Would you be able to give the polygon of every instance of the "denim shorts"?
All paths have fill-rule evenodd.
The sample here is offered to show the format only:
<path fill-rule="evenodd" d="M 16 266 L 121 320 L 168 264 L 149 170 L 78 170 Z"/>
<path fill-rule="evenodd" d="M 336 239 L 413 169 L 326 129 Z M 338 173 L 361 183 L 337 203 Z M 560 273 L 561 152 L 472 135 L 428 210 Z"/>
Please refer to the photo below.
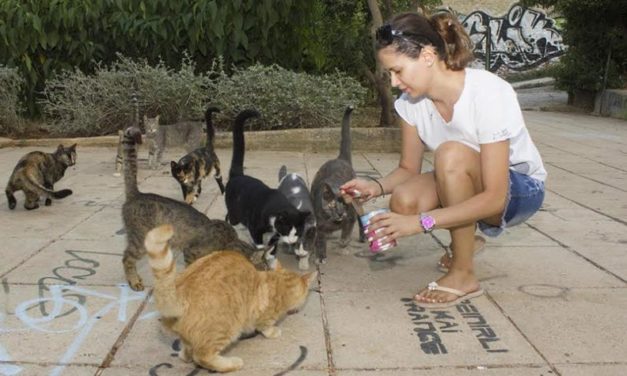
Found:
<path fill-rule="evenodd" d="M 539 210 L 543 202 L 545 194 L 544 182 L 526 175 L 510 170 L 509 177 L 510 188 L 508 194 L 506 208 L 503 213 L 500 226 L 496 226 L 480 221 L 478 223 L 479 228 L 486 236 L 495 237 L 501 234 L 505 229 L 522 223 L 528 219 Z"/>

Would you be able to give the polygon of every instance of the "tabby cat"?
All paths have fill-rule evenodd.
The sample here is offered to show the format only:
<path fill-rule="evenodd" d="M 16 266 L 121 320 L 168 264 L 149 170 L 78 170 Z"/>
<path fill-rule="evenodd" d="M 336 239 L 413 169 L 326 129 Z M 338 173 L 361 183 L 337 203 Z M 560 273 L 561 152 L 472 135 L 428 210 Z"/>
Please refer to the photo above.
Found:
<path fill-rule="evenodd" d="M 235 229 L 225 221 L 210 219 L 201 212 L 182 202 L 155 194 L 139 192 L 137 185 L 137 159 L 136 144 L 141 142 L 141 130 L 137 127 L 130 127 L 125 130 L 124 142 L 124 173 L 126 200 L 122 208 L 122 215 L 127 237 L 127 246 L 124 252 L 123 261 L 125 275 L 130 287 L 135 290 L 143 290 L 143 283 L 137 272 L 136 262 L 145 255 L 144 239 L 147 232 L 153 228 L 163 224 L 172 224 L 176 231 L 170 245 L 183 252 L 186 264 L 190 264 L 196 259 L 216 250 L 236 250 L 246 254 L 250 258 L 256 258 L 256 263 L 259 268 L 264 268 L 263 259 L 258 251 L 249 244 L 239 239 Z"/>
<path fill-rule="evenodd" d="M 219 251 L 198 259 L 177 277 L 175 263 L 167 241 L 177 234 L 171 225 L 163 225 L 152 230 L 146 235 L 145 246 L 149 254 L 149 262 L 155 278 L 154 296 L 157 308 L 162 316 L 161 322 L 180 337 L 181 345 L 179 356 L 185 362 L 191 361 L 204 368 L 220 372 L 236 371 L 243 366 L 242 358 L 221 356 L 220 352 L 243 334 L 259 331 L 267 338 L 275 338 L 281 336 L 281 330 L 275 324 L 284 316 L 302 307 L 306 301 L 310 287 L 317 278 L 317 273 L 313 272 L 302 276 L 279 267 L 276 271 L 256 271 L 253 265 L 242 255 L 231 251 Z"/>
<path fill-rule="evenodd" d="M 214 178 L 219 187 L 223 195 L 225 189 L 223 184 L 220 167 L 220 162 L 214 150 L 214 143 L 215 131 L 212 121 L 212 113 L 220 110 L 215 107 L 208 107 L 205 114 L 207 139 L 205 147 L 199 148 L 184 156 L 177 162 L 171 160 L 171 174 L 180 184 L 185 202 L 191 204 L 196 201 L 201 192 L 201 187 L 202 179 L 208 176 L 214 170 Z"/>
<path fill-rule="evenodd" d="M 158 169 L 161 164 L 162 155 L 167 144 L 171 144 L 182 143 L 188 153 L 200 147 L 202 136 L 202 127 L 200 123 L 189 121 L 179 122 L 175 124 L 163 125 L 159 123 L 160 116 L 158 114 L 155 118 L 150 118 L 144 115 L 144 124 L 148 146 L 148 163 L 150 168 L 154 169 Z"/>
<path fill-rule="evenodd" d="M 318 263 L 325 263 L 327 256 L 327 235 L 341 229 L 340 248 L 345 249 L 349 244 L 351 235 L 354 225 L 357 220 L 357 215 L 353 206 L 345 203 L 340 192 L 339 187 L 356 176 L 352 166 L 351 149 L 350 120 L 353 107 L 349 105 L 345 111 L 342 124 L 340 150 L 338 158 L 326 162 L 320 167 L 313 180 L 311 189 L 316 220 L 316 226 L 315 249 Z M 365 235 L 360 231 L 359 241 L 365 241 Z"/>
<path fill-rule="evenodd" d="M 267 247 L 274 249 L 278 240 L 291 244 L 296 243 L 303 232 L 305 219 L 310 213 L 298 211 L 280 191 L 269 187 L 260 180 L 243 174 L 243 164 L 245 150 L 243 126 L 247 118 L 259 116 L 259 112 L 252 110 L 244 110 L 236 117 L 233 129 L 233 150 L 232 161 L 229 174 L 229 180 L 226 186 L 225 199 L 227 210 L 227 218 L 232 225 L 241 223 L 248 229 L 253 240 L 258 248 L 264 248 L 263 235 L 270 233 L 270 240 Z M 268 252 L 270 266 L 275 260 L 275 254 Z"/>
<path fill-rule="evenodd" d="M 303 234 L 295 244 L 290 245 L 290 249 L 298 257 L 299 269 L 304 270 L 309 269 L 309 251 L 312 247 L 315 236 L 315 229 L 316 223 L 311 196 L 304 178 L 295 173 L 287 173 L 287 168 L 284 164 L 279 171 L 279 184 L 278 189 L 299 212 L 307 213 L 304 227 Z"/>
<path fill-rule="evenodd" d="M 54 153 L 46 153 L 38 151 L 34 151 L 27 154 L 19 160 L 12 173 L 7 184 L 5 191 L 10 209 L 15 209 L 17 201 L 13 193 L 20 190 L 24 191 L 25 199 L 24 208 L 28 210 L 38 209 L 40 196 L 45 196 L 45 205 L 50 206 L 53 199 L 61 199 L 72 194 L 72 190 L 66 189 L 55 191 L 53 185 L 63 177 L 66 170 L 69 166 L 75 165 L 76 161 L 76 144 L 66 148 L 62 145 L 59 145 Z"/>

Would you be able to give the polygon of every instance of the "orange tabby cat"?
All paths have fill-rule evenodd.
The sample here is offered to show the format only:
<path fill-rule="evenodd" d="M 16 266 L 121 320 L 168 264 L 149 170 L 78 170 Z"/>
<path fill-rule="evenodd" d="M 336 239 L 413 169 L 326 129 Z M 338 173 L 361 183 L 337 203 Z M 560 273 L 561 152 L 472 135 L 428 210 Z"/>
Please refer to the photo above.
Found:
<path fill-rule="evenodd" d="M 257 271 L 251 262 L 237 251 L 219 251 L 198 259 L 177 276 L 175 262 L 167 242 L 173 235 L 173 227 L 167 224 L 153 229 L 146 235 L 145 246 L 149 256 L 149 262 L 155 277 L 154 294 L 157 308 L 163 317 L 161 322 L 180 337 L 182 348 L 178 356 L 186 362 L 193 361 L 198 365 L 208 369 L 223 372 L 236 371 L 244 365 L 242 359 L 235 357 L 223 357 L 219 353 L 243 334 L 258 331 L 268 338 L 277 338 L 282 332 L 275 324 L 290 311 L 298 309 L 305 303 L 310 286 L 317 277 L 317 272 L 300 275 L 281 268 L 274 271 Z"/>

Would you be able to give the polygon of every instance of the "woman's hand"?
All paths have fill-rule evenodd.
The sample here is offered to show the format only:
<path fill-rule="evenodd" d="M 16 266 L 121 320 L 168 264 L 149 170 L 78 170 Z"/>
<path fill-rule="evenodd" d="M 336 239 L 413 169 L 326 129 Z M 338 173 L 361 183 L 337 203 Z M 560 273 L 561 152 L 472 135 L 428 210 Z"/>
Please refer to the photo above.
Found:
<path fill-rule="evenodd" d="M 358 203 L 362 203 L 374 198 L 383 194 L 379 185 L 376 181 L 355 178 L 340 186 L 340 190 L 346 203 L 351 203 L 354 198 Z"/>
<path fill-rule="evenodd" d="M 391 212 L 379 214 L 371 218 L 368 227 L 368 233 L 369 241 L 381 239 L 386 243 L 399 238 L 416 234 L 423 232 L 420 224 L 418 215 L 403 215 Z"/>

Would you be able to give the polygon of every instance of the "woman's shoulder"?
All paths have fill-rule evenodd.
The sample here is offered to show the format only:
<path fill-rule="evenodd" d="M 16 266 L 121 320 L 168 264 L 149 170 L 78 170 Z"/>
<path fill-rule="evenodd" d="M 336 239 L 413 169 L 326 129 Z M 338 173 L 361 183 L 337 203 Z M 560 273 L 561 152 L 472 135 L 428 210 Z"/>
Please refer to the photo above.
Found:
<path fill-rule="evenodd" d="M 473 92 L 478 95 L 487 96 L 501 95 L 502 93 L 514 91 L 511 85 L 506 81 L 497 75 L 486 70 L 470 68 L 466 68 L 467 81 Z"/>

